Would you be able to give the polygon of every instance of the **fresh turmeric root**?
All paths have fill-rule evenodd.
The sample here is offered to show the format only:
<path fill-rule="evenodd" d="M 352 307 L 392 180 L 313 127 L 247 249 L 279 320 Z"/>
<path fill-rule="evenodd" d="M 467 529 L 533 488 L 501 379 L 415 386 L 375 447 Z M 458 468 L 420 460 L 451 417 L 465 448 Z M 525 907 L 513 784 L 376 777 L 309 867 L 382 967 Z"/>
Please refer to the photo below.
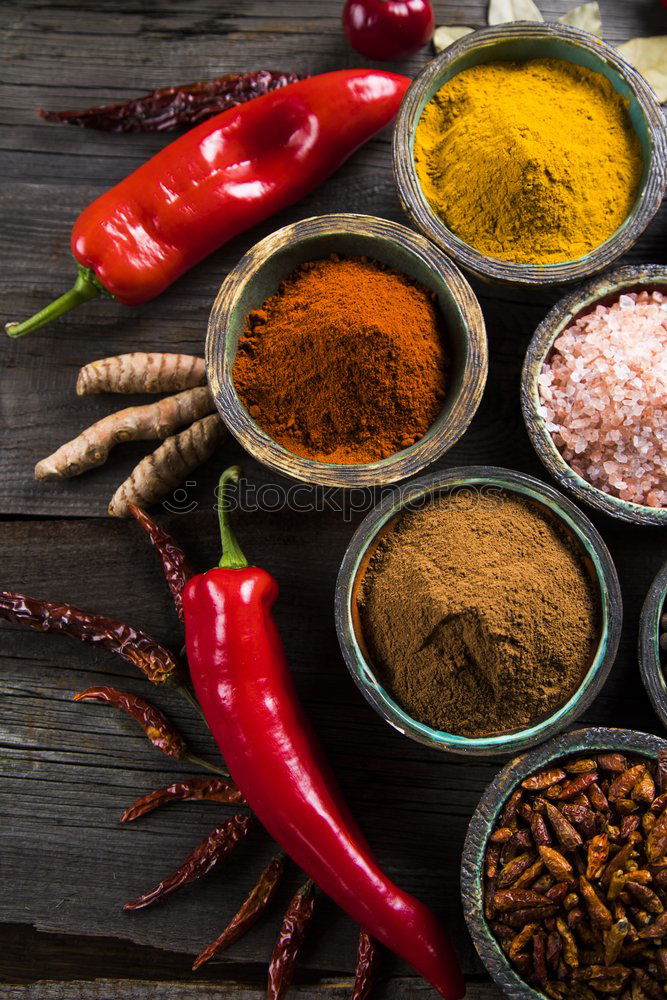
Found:
<path fill-rule="evenodd" d="M 77 395 L 84 395 L 109 391 L 123 393 L 181 391 L 150 404 L 125 408 L 98 421 L 35 466 L 35 477 L 39 480 L 57 480 L 78 475 L 105 462 L 111 449 L 119 442 L 132 440 L 165 439 L 163 444 L 140 462 L 114 495 L 109 506 L 111 516 L 128 516 L 130 503 L 145 507 L 164 497 L 214 452 L 226 433 L 206 384 L 204 360 L 190 355 L 134 352 L 103 359 L 87 365 L 80 370 L 77 382 Z M 191 425 L 175 435 L 176 430 L 186 424 Z"/>
<path fill-rule="evenodd" d="M 211 456 L 225 436 L 226 430 L 217 414 L 197 421 L 177 435 L 167 438 L 157 450 L 144 458 L 135 468 L 128 479 L 118 488 L 109 505 L 108 511 L 111 516 L 124 517 L 130 515 L 129 504 L 146 507 L 167 495 L 195 469 Z"/>
<path fill-rule="evenodd" d="M 124 393 L 170 393 L 206 385 L 205 363 L 202 358 L 184 354 L 134 352 L 93 361 L 81 369 L 77 380 L 76 391 L 79 396 L 105 392 Z"/>
<path fill-rule="evenodd" d="M 184 424 L 199 420 L 216 409 L 207 387 L 189 389 L 147 405 L 130 407 L 109 415 L 89 427 L 74 439 L 61 446 L 56 452 L 36 464 L 35 477 L 39 480 L 54 480 L 76 476 L 105 462 L 111 449 L 119 442 L 134 440 L 163 440 Z"/>

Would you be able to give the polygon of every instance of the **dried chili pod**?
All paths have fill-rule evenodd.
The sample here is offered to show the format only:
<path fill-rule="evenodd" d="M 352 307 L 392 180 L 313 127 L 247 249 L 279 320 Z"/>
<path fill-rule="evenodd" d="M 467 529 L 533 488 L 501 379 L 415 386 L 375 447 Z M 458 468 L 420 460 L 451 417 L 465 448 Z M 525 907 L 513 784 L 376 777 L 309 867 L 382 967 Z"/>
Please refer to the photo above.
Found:
<path fill-rule="evenodd" d="M 564 851 L 574 851 L 578 847 L 582 845 L 582 838 L 575 828 L 563 815 L 555 806 L 550 803 L 546 803 L 546 809 L 547 815 L 556 836 Z"/>
<path fill-rule="evenodd" d="M 112 687 L 90 687 L 82 692 L 75 694 L 74 698 L 75 702 L 92 701 L 107 703 L 121 710 L 138 723 L 153 746 L 168 756 L 178 760 L 186 759 L 188 753 L 186 743 L 176 728 L 157 708 L 141 697 Z"/>
<path fill-rule="evenodd" d="M 285 855 L 280 853 L 272 859 L 261 874 L 257 882 L 236 914 L 221 934 L 198 955 L 191 968 L 195 971 L 203 964 L 238 940 L 263 916 L 276 894 L 285 867 Z"/>
<path fill-rule="evenodd" d="M 565 771 L 559 768 L 552 768 L 540 772 L 525 779 L 521 783 L 521 787 L 529 791 L 543 791 L 562 781 L 566 776 Z"/>
<path fill-rule="evenodd" d="M 570 880 L 573 875 L 573 869 L 570 863 L 560 852 L 553 848 L 545 846 L 540 846 L 539 851 L 540 857 L 551 873 L 559 880 Z"/>
<path fill-rule="evenodd" d="M 557 797 L 560 800 L 569 800 L 587 790 L 590 786 L 596 782 L 597 774 L 594 770 L 579 775 L 563 783 Z"/>
<path fill-rule="evenodd" d="M 514 962 L 524 950 L 528 943 L 532 941 L 533 936 L 539 929 L 538 923 L 528 923 L 511 939 L 508 949 L 508 957 Z"/>
<path fill-rule="evenodd" d="M 643 764 L 638 764 L 630 767 L 615 778 L 610 785 L 607 797 L 610 802 L 619 799 L 626 798 L 629 793 L 643 776 L 646 769 Z"/>
<path fill-rule="evenodd" d="M 591 758 L 589 759 L 579 759 L 565 764 L 564 767 L 565 771 L 569 774 L 581 774 L 596 770 L 597 764 L 596 760 Z"/>
<path fill-rule="evenodd" d="M 628 761 L 622 754 L 615 752 L 611 752 L 598 755 L 597 760 L 598 766 L 603 770 L 618 773 L 625 771 L 628 766 Z"/>
<path fill-rule="evenodd" d="M 170 590 L 179 619 L 183 622 L 182 592 L 185 585 L 193 575 L 193 571 L 185 553 L 168 532 L 163 529 L 159 524 L 144 511 L 134 504 L 130 503 L 128 509 L 146 533 L 151 543 L 156 550 L 160 559 L 166 581 Z"/>
<path fill-rule="evenodd" d="M 600 787 L 598 783 L 593 783 L 588 790 L 588 798 L 592 806 L 599 812 L 607 812 L 609 808 L 609 803 L 607 798 Z"/>
<path fill-rule="evenodd" d="M 543 931 L 539 931 L 534 934 L 532 939 L 533 947 L 533 968 L 535 977 L 540 984 L 544 985 L 548 980 L 548 976 L 546 962 L 546 936 Z"/>
<path fill-rule="evenodd" d="M 37 113 L 47 121 L 68 124 L 110 132 L 134 132 L 165 131 L 181 125 L 193 125 L 221 112 L 301 79 L 298 74 L 262 70 L 238 74 L 228 74 L 212 80 L 159 89 L 144 96 L 117 103 L 89 108 L 82 111 L 67 111 L 55 112 L 39 109 Z"/>
<path fill-rule="evenodd" d="M 579 888 L 583 899 L 587 908 L 592 925 L 607 930 L 612 926 L 613 920 L 612 914 L 599 897 L 589 880 L 582 874 L 579 879 Z"/>
<path fill-rule="evenodd" d="M 244 804 L 244 799 L 240 791 L 231 781 L 221 778 L 194 778 L 178 782 L 148 793 L 140 798 L 122 814 L 121 819 L 123 823 L 133 821 L 168 803 L 178 801 L 211 801 L 228 804 Z"/>
<path fill-rule="evenodd" d="M 360 929 L 355 977 L 351 1000 L 368 1000 L 377 981 L 379 970 L 379 959 L 380 955 L 378 945 L 365 929 Z"/>
<path fill-rule="evenodd" d="M 142 909 L 166 898 L 174 892 L 200 878 L 210 871 L 218 862 L 230 853 L 247 834 L 250 826 L 251 819 L 249 815 L 238 813 L 207 835 L 197 846 L 173 874 L 146 893 L 135 899 L 124 904 L 123 910 L 135 910 Z"/>
<path fill-rule="evenodd" d="M 176 677 L 178 672 L 176 660 L 169 651 L 146 633 L 106 616 L 90 614 L 67 604 L 36 599 L 28 596 L 9 592 L 0 592 L 0 617 L 14 623 L 26 626 L 36 631 L 58 633 L 107 649 L 120 655 L 141 670 L 152 683 L 160 684 Z"/>
<path fill-rule="evenodd" d="M 605 944 L 604 965 L 610 966 L 615 964 L 619 956 L 626 937 L 629 931 L 629 923 L 627 918 L 621 918 L 612 925 L 605 937 Z"/>
<path fill-rule="evenodd" d="M 530 852 L 516 856 L 505 865 L 498 874 L 496 884 L 499 889 L 506 888 L 513 885 L 519 877 L 535 863 L 535 854 Z"/>
<path fill-rule="evenodd" d="M 650 832 L 646 844 L 646 855 L 651 862 L 655 861 L 667 852 L 667 808 L 662 811 Z"/>
<path fill-rule="evenodd" d="M 299 953 L 307 930 L 313 915 L 315 900 L 313 880 L 308 880 L 297 892 L 292 899 L 285 913 L 269 966 L 267 1000 L 282 1000 L 292 981 Z"/>
<path fill-rule="evenodd" d="M 552 839 L 543 816 L 538 813 L 534 812 L 530 821 L 530 825 L 533 841 L 536 847 L 547 846 L 551 846 Z"/>
<path fill-rule="evenodd" d="M 496 891 L 494 897 L 495 906 L 500 911 L 517 910 L 532 907 L 536 907 L 546 905 L 549 901 L 543 896 L 531 890 L 525 889 L 505 889 Z"/>

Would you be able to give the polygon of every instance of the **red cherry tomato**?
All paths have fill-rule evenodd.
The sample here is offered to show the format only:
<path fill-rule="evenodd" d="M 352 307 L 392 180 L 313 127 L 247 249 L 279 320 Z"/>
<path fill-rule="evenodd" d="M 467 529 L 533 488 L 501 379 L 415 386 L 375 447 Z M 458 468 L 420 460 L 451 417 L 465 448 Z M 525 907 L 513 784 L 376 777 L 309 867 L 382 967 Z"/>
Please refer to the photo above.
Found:
<path fill-rule="evenodd" d="M 367 58 L 381 60 L 396 60 L 414 53 L 431 39 L 435 25 L 433 11 L 429 0 L 346 0 L 342 20 L 344 33 L 354 49 Z"/>

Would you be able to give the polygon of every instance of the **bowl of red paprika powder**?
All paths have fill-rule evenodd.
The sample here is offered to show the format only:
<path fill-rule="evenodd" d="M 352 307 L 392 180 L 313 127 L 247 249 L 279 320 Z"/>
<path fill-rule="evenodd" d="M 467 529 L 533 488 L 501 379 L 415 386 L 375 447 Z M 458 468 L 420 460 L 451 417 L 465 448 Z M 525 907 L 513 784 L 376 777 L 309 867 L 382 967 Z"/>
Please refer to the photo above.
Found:
<path fill-rule="evenodd" d="M 206 347 L 207 374 L 214 399 L 226 426 L 248 452 L 272 470 L 306 483 L 350 488 L 375 486 L 395 482 L 418 472 L 444 454 L 464 433 L 479 406 L 487 375 L 487 342 L 482 312 L 474 293 L 454 264 L 424 237 L 386 219 L 343 213 L 303 220 L 273 233 L 250 250 L 224 280 L 210 315 Z"/>
<path fill-rule="evenodd" d="M 569 727 L 599 694 L 615 659 L 621 631 L 622 602 L 616 569 L 604 541 L 588 518 L 565 496 L 530 476 L 496 467 L 464 467 L 441 471 L 395 488 L 360 524 L 345 554 L 336 585 L 335 620 L 343 657 L 355 683 L 371 706 L 397 731 L 431 748 L 467 755 L 505 755 L 534 746 Z"/>

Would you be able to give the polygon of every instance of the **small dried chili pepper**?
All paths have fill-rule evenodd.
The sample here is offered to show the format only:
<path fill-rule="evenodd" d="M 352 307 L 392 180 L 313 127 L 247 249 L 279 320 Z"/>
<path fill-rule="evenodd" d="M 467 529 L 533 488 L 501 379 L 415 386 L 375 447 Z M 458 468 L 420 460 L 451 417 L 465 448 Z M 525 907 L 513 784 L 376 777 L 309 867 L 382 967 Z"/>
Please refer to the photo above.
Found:
<path fill-rule="evenodd" d="M 231 781 L 220 778 L 193 778 L 188 780 L 175 783 L 148 793 L 140 798 L 122 814 L 121 819 L 123 823 L 136 820 L 167 803 L 178 801 L 211 801 L 229 804 L 244 804 L 244 799 L 240 792 Z"/>
<path fill-rule="evenodd" d="M 42 600 L 11 592 L 0 592 L 0 617 L 14 623 L 26 626 L 36 631 L 58 633 L 107 649 L 120 655 L 141 670 L 152 683 L 160 684 L 177 677 L 177 663 L 171 653 L 146 633 L 106 616 L 90 614 L 67 604 Z"/>
<path fill-rule="evenodd" d="M 183 622 L 182 592 L 185 585 L 194 574 L 188 559 L 183 550 L 167 532 L 143 510 L 130 502 L 128 509 L 146 533 L 159 556 L 166 581 L 171 592 L 179 619 Z"/>
<path fill-rule="evenodd" d="M 152 745 L 166 755 L 178 760 L 183 760 L 227 776 L 225 772 L 190 752 L 183 738 L 173 724 L 166 718 L 162 712 L 142 697 L 112 687 L 103 686 L 90 688 L 74 696 L 74 701 L 93 701 L 107 703 L 123 711 L 140 725 Z"/>
<path fill-rule="evenodd" d="M 351 1000 L 368 1000 L 376 983 L 379 970 L 379 950 L 377 944 L 364 928 L 360 929 L 355 977 Z"/>
<path fill-rule="evenodd" d="M 267 1000 L 282 1000 L 292 981 L 299 953 L 314 911 L 315 898 L 313 881 L 309 879 L 297 892 L 292 899 L 285 913 L 271 959 L 268 976 Z"/>
<path fill-rule="evenodd" d="M 300 74 L 261 70 L 239 74 L 228 74 L 211 80 L 158 89 L 144 96 L 117 103 L 93 107 L 80 111 L 65 111 L 55 112 L 38 109 L 37 114 L 47 121 L 116 133 L 166 131 L 181 125 L 191 125 L 301 79 Z"/>
<path fill-rule="evenodd" d="M 194 971 L 217 954 L 231 945 L 247 932 L 260 918 L 266 911 L 274 897 L 284 870 L 286 856 L 282 853 L 275 856 L 265 868 L 256 884 L 236 914 L 219 937 L 205 948 L 195 960 L 192 967 Z"/>
<path fill-rule="evenodd" d="M 173 874 L 146 893 L 135 899 L 124 904 L 123 910 L 136 910 L 144 908 L 164 899 L 179 889 L 204 876 L 222 859 L 232 851 L 248 832 L 251 820 L 249 815 L 238 813 L 221 826 L 217 827 L 203 839 Z"/>

